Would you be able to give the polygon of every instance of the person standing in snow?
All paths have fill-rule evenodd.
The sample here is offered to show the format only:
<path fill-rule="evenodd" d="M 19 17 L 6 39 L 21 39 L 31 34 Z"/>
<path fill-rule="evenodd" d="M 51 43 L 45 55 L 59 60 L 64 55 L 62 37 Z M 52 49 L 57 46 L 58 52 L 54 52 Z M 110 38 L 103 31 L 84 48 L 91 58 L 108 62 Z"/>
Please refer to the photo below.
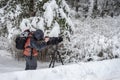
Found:
<path fill-rule="evenodd" d="M 26 42 L 24 48 L 25 48 L 23 52 L 23 53 L 25 57 L 26 62 L 26 66 L 25 70 L 35 70 L 37 67 L 37 58 L 36 57 L 38 54 L 37 50 L 41 50 L 41 49 L 46 47 L 47 45 L 48 40 L 49 42 L 49 38 L 45 38 L 43 42 L 43 40 L 44 34 L 42 30 L 39 29 L 34 32 L 29 34 Z"/>

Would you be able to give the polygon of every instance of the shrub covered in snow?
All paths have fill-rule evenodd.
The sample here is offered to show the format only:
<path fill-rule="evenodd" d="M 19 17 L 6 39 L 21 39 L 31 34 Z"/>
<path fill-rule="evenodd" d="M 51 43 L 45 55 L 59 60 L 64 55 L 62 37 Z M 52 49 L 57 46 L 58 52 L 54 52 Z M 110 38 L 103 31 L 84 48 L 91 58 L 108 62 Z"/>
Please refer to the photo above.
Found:
<path fill-rule="evenodd" d="M 120 57 L 120 45 L 119 41 L 120 39 L 119 35 L 120 37 L 120 31 L 119 33 L 120 27 L 119 28 L 120 22 L 120 20 L 119 22 L 120 17 L 116 17 L 112 18 L 110 17 L 106 17 L 108 18 L 104 18 L 94 19 L 88 18 L 85 20 L 80 20 L 82 19 L 76 20 L 74 22 L 76 26 L 75 29 L 76 27 L 74 35 L 71 36 L 71 40 L 67 45 L 68 52 L 64 55 L 66 55 L 66 57 L 65 61 L 67 62 L 84 61 L 99 60 L 115 58 Z"/>

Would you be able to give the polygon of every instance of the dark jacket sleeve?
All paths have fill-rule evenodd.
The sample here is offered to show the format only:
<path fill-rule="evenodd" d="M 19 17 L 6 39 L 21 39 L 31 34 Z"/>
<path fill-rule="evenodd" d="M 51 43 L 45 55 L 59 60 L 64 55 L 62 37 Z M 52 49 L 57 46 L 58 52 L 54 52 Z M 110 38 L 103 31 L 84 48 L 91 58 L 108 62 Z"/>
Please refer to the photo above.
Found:
<path fill-rule="evenodd" d="M 35 50 L 39 50 L 39 51 L 47 46 L 47 43 L 45 42 L 38 43 L 35 39 L 31 38 L 30 43 L 31 47 L 37 49 Z"/>

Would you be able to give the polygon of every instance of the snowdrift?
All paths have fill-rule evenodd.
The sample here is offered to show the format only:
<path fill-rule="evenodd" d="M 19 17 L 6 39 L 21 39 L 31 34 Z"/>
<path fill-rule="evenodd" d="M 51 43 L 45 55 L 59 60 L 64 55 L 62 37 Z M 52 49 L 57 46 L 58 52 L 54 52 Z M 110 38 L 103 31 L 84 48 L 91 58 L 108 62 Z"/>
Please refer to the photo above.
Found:
<path fill-rule="evenodd" d="M 3 80 L 120 80 L 120 68 L 119 70 L 120 64 L 120 59 L 115 59 L 111 60 L 108 60 L 100 61 L 85 63 L 81 62 L 81 63 L 72 64 L 63 66 L 56 67 L 54 68 L 50 68 L 38 70 L 21 71 L 16 72 L 12 72 L 8 73 L 0 74 L 0 79 Z"/>

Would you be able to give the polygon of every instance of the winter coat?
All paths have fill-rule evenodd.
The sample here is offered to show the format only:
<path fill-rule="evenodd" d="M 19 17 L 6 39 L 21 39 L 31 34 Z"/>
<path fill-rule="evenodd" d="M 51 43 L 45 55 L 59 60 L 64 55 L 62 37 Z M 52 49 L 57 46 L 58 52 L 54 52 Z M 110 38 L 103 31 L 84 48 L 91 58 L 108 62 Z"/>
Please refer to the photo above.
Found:
<path fill-rule="evenodd" d="M 38 55 L 37 49 L 38 51 L 42 50 L 44 48 L 47 46 L 47 43 L 43 41 L 38 41 L 32 35 L 29 35 L 28 39 L 27 40 L 24 47 L 25 49 L 24 50 L 23 53 L 25 56 L 31 56 L 31 50 L 32 50 L 32 54 L 33 56 L 37 56 Z M 33 50 L 32 50 L 33 49 Z"/>

